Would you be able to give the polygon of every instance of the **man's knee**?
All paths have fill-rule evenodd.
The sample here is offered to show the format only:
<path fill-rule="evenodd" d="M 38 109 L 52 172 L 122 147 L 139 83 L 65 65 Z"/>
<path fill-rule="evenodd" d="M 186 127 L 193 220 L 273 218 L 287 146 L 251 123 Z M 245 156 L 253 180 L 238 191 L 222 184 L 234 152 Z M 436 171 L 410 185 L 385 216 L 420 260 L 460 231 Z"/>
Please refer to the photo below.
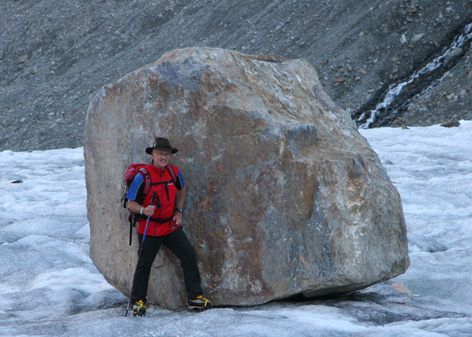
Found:
<path fill-rule="evenodd" d="M 186 249 L 185 250 L 180 257 L 181 261 L 181 266 L 184 267 L 188 265 L 191 265 L 196 264 L 196 252 L 194 248 L 190 246 Z"/>

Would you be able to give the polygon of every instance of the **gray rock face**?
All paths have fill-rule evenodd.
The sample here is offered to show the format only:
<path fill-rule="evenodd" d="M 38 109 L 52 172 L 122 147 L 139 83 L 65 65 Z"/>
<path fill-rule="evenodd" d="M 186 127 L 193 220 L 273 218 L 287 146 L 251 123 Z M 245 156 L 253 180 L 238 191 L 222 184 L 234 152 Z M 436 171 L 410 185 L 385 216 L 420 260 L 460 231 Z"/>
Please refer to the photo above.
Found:
<path fill-rule="evenodd" d="M 239 2 L 215 0 L 199 0 L 59 1 L 24 1 L 0 0 L 0 68 L 0 150 L 20 151 L 83 146 L 85 113 L 92 98 L 104 84 L 113 83 L 126 74 L 158 59 L 167 51 L 190 46 L 210 46 L 241 51 L 250 54 L 279 54 L 292 59 L 305 58 L 319 71 L 319 77 L 326 91 L 337 104 L 353 114 L 374 108 L 389 85 L 408 77 L 430 57 L 448 46 L 459 28 L 470 22 L 472 1 L 416 0 L 382 0 L 278 1 L 268 0 L 248 1 L 242 6 Z M 428 100 L 426 111 L 420 106 L 412 107 L 410 115 L 398 125 L 425 125 L 444 122 L 446 116 L 471 119 L 465 96 L 470 90 L 470 82 L 456 81 L 456 73 L 471 72 L 470 63 L 465 62 L 455 66 L 447 85 L 437 93 L 427 93 L 422 101 Z M 451 98 L 444 102 L 444 96 Z"/>
<path fill-rule="evenodd" d="M 197 251 L 204 290 L 216 305 L 254 305 L 299 294 L 311 297 L 360 289 L 403 273 L 409 266 L 405 223 L 399 194 L 390 181 L 377 156 L 357 130 L 350 117 L 325 94 L 313 67 L 303 59 L 292 60 L 266 55 L 252 56 L 226 50 L 188 48 L 167 53 L 157 62 L 138 70 L 103 88 L 92 100 L 87 115 L 85 152 L 88 214 L 91 230 L 91 258 L 109 282 L 125 294 L 129 294 L 136 258 L 136 238 L 133 249 L 128 247 L 127 211 L 120 206 L 124 170 L 130 163 L 150 161 L 144 150 L 156 135 L 168 137 L 179 151 L 171 161 L 180 168 L 188 185 L 184 222 L 184 228 Z M 149 300 L 166 308 L 179 309 L 184 306 L 186 296 L 177 259 L 164 248 L 159 254 L 151 274 Z"/>

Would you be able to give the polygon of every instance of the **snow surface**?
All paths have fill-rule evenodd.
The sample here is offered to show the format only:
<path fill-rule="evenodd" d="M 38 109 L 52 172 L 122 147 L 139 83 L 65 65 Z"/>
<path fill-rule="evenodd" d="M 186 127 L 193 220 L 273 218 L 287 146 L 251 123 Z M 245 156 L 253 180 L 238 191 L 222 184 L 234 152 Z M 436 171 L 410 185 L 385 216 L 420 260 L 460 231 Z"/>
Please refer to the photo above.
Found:
<path fill-rule="evenodd" d="M 408 231 L 411 266 L 404 275 L 361 291 L 336 298 L 298 302 L 276 302 L 252 308 L 218 308 L 198 314 L 168 311 L 152 306 L 145 318 L 123 317 L 127 298 L 107 283 L 89 258 L 89 228 L 86 216 L 86 194 L 84 176 L 83 148 L 27 152 L 0 151 L 0 184 L 1 188 L 0 221 L 0 336 L 271 336 L 472 336 L 472 121 L 462 121 L 459 127 L 450 129 L 437 126 L 405 129 L 388 128 L 361 130 L 377 153 L 402 197 Z"/>

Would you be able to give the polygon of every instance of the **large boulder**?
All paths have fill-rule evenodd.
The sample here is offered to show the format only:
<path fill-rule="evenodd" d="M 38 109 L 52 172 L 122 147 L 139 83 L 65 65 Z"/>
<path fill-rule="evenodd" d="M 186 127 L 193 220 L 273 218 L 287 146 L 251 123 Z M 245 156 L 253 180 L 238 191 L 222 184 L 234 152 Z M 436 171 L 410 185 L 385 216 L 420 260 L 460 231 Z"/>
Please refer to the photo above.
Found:
<path fill-rule="evenodd" d="M 91 231 L 90 253 L 92 260 L 108 281 L 125 294 L 129 295 L 137 254 L 135 237 L 132 248 L 128 246 L 127 212 L 120 203 L 124 170 L 132 162 L 149 162 L 150 158 L 144 151 L 155 135 L 168 137 L 173 146 L 181 149 L 171 160 L 181 169 L 189 187 L 185 206 L 184 228 L 197 251 L 204 290 L 216 305 L 255 305 L 300 294 L 310 297 L 353 291 L 396 276 L 406 271 L 409 264 L 405 223 L 400 197 L 375 153 L 358 131 L 347 113 L 334 104 L 323 90 L 314 68 L 303 59 L 291 60 L 269 55 L 252 56 L 222 49 L 188 48 L 167 53 L 157 62 L 130 73 L 116 83 L 104 87 L 92 100 L 87 116 L 85 153 L 88 215 Z M 185 304 L 186 295 L 178 260 L 163 248 L 155 262 L 150 281 L 149 301 L 166 308 L 181 309 Z"/>

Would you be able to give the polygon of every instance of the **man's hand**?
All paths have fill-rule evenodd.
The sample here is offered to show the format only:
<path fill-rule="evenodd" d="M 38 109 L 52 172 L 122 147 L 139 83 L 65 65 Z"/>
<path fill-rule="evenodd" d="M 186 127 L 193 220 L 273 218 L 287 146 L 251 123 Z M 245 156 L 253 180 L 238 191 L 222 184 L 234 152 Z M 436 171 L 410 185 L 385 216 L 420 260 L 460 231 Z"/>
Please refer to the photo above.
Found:
<path fill-rule="evenodd" d="M 156 207 L 151 205 L 148 206 L 143 208 L 141 205 L 134 201 L 130 201 L 129 199 L 127 207 L 133 212 L 144 215 L 147 217 L 152 216 L 154 213 Z M 141 210 L 142 208 L 142 212 L 141 214 Z"/>
<path fill-rule="evenodd" d="M 152 216 L 154 214 L 155 210 L 156 207 L 151 205 L 150 205 L 146 207 L 145 207 L 143 211 L 143 214 L 148 217 Z"/>
<path fill-rule="evenodd" d="M 178 211 L 174 211 L 173 218 L 174 222 L 175 220 L 176 225 L 181 225 L 182 223 L 183 214 Z"/>

